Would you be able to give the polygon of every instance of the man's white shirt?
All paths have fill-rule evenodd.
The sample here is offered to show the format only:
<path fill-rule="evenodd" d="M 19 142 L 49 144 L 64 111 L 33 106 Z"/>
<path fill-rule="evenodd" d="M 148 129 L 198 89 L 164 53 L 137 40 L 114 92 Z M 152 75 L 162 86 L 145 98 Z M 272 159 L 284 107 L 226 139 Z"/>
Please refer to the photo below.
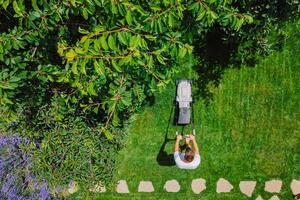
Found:
<path fill-rule="evenodd" d="M 199 154 L 195 154 L 194 157 L 193 161 L 188 163 L 187 163 L 183 161 L 184 159 L 185 153 L 179 153 L 179 151 L 175 151 L 174 154 L 174 159 L 177 167 L 181 169 L 196 169 L 199 165 L 201 161 L 200 155 Z"/>

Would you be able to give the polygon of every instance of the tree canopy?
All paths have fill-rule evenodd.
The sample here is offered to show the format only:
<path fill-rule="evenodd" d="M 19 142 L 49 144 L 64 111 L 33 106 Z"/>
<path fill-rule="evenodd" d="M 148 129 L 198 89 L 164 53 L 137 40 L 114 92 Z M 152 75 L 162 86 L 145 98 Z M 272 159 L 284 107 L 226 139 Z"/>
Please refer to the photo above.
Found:
<path fill-rule="evenodd" d="M 98 121 L 103 123 L 102 130 L 110 138 L 109 126 L 120 126 L 120 117 L 125 117 L 142 105 L 147 97 L 151 96 L 154 90 L 164 88 L 176 71 L 180 59 L 193 52 L 193 39 L 206 32 L 215 23 L 238 31 L 244 23 L 252 23 L 252 17 L 247 13 L 241 13 L 234 6 L 234 0 L 185 1 L 179 0 L 147 1 L 92 0 L 46 1 L 1 0 L 2 10 L 1 30 L 0 41 L 0 92 L 1 114 L 8 116 L 4 120 L 8 122 L 17 121 L 20 108 L 30 110 L 53 102 L 58 109 L 52 109 L 54 119 L 62 120 L 66 112 L 70 110 L 89 113 L 93 112 L 99 115 Z"/>

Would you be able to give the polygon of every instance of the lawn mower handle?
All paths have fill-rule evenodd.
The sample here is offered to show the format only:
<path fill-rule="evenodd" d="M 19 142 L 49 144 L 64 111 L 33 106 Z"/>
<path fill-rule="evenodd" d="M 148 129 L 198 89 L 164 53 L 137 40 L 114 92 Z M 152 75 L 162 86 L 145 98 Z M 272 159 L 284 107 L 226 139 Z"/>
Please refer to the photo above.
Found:
<path fill-rule="evenodd" d="M 191 138 L 190 137 L 189 135 L 185 135 L 184 134 L 183 139 L 187 138 Z"/>

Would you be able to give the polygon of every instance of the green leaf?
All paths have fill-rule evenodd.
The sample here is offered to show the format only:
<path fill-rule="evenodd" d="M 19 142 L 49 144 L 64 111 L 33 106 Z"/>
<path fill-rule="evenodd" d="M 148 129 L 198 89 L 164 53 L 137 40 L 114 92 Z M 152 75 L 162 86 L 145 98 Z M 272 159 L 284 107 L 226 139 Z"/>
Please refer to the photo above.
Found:
<path fill-rule="evenodd" d="M 22 14 L 21 9 L 20 9 L 18 4 L 16 0 L 14 1 L 13 2 L 13 8 L 16 13 L 21 16 L 22 16 Z"/>
<path fill-rule="evenodd" d="M 107 139 L 112 140 L 113 140 L 113 136 L 109 130 L 105 129 L 104 132 L 105 135 Z"/>
<path fill-rule="evenodd" d="M 92 82 L 90 82 L 88 86 L 88 93 L 93 96 L 97 96 L 97 93 L 95 89 L 94 88 L 94 83 Z"/>
<path fill-rule="evenodd" d="M 97 51 L 98 52 L 101 48 L 100 42 L 101 44 L 100 39 L 95 39 L 94 42 L 94 47 L 95 51 Z"/>
<path fill-rule="evenodd" d="M 179 58 L 183 58 L 186 54 L 187 53 L 187 49 L 184 47 L 180 47 L 179 50 L 178 56 Z"/>
<path fill-rule="evenodd" d="M 111 50 L 116 51 L 117 49 L 114 37 L 111 35 L 108 37 L 108 44 Z"/>
<path fill-rule="evenodd" d="M 118 35 L 118 39 L 122 44 L 127 45 L 126 34 L 125 32 L 118 32 L 117 37 Z"/>
<path fill-rule="evenodd" d="M 82 15 L 86 21 L 88 18 L 88 13 L 86 8 L 81 9 L 82 11 Z"/>
<path fill-rule="evenodd" d="M 91 40 L 90 39 L 86 39 L 86 41 L 85 41 L 83 46 L 85 51 L 88 51 L 90 46 L 90 42 Z"/>
<path fill-rule="evenodd" d="M 105 71 L 104 66 L 104 64 L 102 60 L 98 61 L 96 60 L 94 61 L 94 65 L 95 71 L 98 73 L 96 74 L 103 75 Z"/>
<path fill-rule="evenodd" d="M 100 42 L 103 49 L 107 51 L 108 50 L 108 46 L 106 40 L 106 36 L 104 35 L 100 37 Z"/>
<path fill-rule="evenodd" d="M 198 21 L 202 20 L 206 13 L 206 11 L 202 9 L 201 8 L 196 19 L 196 21 Z"/>
<path fill-rule="evenodd" d="M 78 74 L 77 66 L 77 62 L 74 62 L 72 65 L 72 69 L 71 67 L 72 72 L 76 75 Z"/>
<path fill-rule="evenodd" d="M 211 14 L 212 19 L 214 19 L 214 20 L 218 18 L 217 14 L 213 11 L 210 11 L 210 16 Z"/>
<path fill-rule="evenodd" d="M 3 54 L 4 52 L 2 44 L 0 42 L 0 54 Z"/>
<path fill-rule="evenodd" d="M 122 64 L 126 64 L 132 61 L 132 56 L 131 55 L 127 55 L 127 56 L 121 59 L 119 63 Z"/>
<path fill-rule="evenodd" d="M 164 61 L 164 57 L 160 56 L 162 55 L 157 55 L 157 59 L 161 64 L 165 65 L 166 63 Z"/>
<path fill-rule="evenodd" d="M 122 72 L 121 67 L 120 69 L 120 65 L 119 67 L 118 65 L 113 59 L 112 61 L 112 65 L 117 72 Z"/>
<path fill-rule="evenodd" d="M 76 4 L 76 1 L 74 0 L 70 0 L 70 1 L 73 7 L 74 6 L 75 8 Z"/>
<path fill-rule="evenodd" d="M 89 31 L 84 29 L 80 27 L 79 26 L 78 31 L 79 33 L 84 34 L 89 34 L 90 32 Z"/>
<path fill-rule="evenodd" d="M 84 43 L 88 38 L 88 36 L 83 36 L 80 41 L 80 43 Z"/>
<path fill-rule="evenodd" d="M 94 32 L 99 33 L 105 30 L 105 27 L 100 25 L 98 25 L 94 27 Z"/>
<path fill-rule="evenodd" d="M 32 6 L 34 9 L 35 10 L 40 12 L 40 9 L 38 8 L 36 0 L 31 0 L 32 4 Z"/>
<path fill-rule="evenodd" d="M 117 8 L 114 1 L 111 1 L 111 11 L 113 14 L 117 14 L 118 12 Z"/>
<path fill-rule="evenodd" d="M 174 20 L 172 14 L 173 13 L 169 13 L 168 18 L 168 23 L 169 27 L 173 27 L 174 24 Z"/>
<path fill-rule="evenodd" d="M 10 2 L 10 0 L 5 0 L 2 5 L 2 7 L 6 10 Z"/>
<path fill-rule="evenodd" d="M 157 38 L 155 36 L 149 35 L 145 35 L 145 39 L 146 38 L 151 41 L 153 41 Z"/>
<path fill-rule="evenodd" d="M 68 61 L 72 61 L 76 56 L 77 55 L 73 49 L 72 49 L 66 53 L 67 62 Z"/>
<path fill-rule="evenodd" d="M 85 75 L 86 75 L 86 65 L 87 61 L 83 61 L 82 63 L 81 61 L 80 68 L 80 72 Z"/>
<path fill-rule="evenodd" d="M 132 19 L 131 12 L 129 11 L 127 11 L 126 16 L 125 15 L 126 20 L 129 25 L 132 25 Z"/>
<path fill-rule="evenodd" d="M 76 46 L 75 51 L 77 54 L 81 54 L 82 55 L 86 53 L 81 49 L 82 48 L 77 47 Z"/>
<path fill-rule="evenodd" d="M 115 112 L 112 119 L 112 125 L 116 127 L 117 126 L 119 125 L 120 118 L 119 120 L 118 114 L 119 113 Z"/>
<path fill-rule="evenodd" d="M 135 48 L 139 45 L 140 41 L 140 35 L 135 35 L 131 37 L 130 40 L 130 46 L 131 48 Z"/>

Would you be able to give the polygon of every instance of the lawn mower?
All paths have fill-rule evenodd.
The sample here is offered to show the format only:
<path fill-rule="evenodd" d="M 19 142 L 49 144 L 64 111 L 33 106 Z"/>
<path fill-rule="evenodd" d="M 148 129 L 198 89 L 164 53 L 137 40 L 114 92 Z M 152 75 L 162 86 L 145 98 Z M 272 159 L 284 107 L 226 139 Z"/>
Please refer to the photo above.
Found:
<path fill-rule="evenodd" d="M 178 135 L 178 125 L 184 125 L 192 124 L 192 134 L 195 135 L 194 118 L 192 100 L 192 81 L 190 80 L 176 80 L 176 121 L 176 135 Z M 187 137 L 189 136 L 185 136 L 183 137 Z"/>

